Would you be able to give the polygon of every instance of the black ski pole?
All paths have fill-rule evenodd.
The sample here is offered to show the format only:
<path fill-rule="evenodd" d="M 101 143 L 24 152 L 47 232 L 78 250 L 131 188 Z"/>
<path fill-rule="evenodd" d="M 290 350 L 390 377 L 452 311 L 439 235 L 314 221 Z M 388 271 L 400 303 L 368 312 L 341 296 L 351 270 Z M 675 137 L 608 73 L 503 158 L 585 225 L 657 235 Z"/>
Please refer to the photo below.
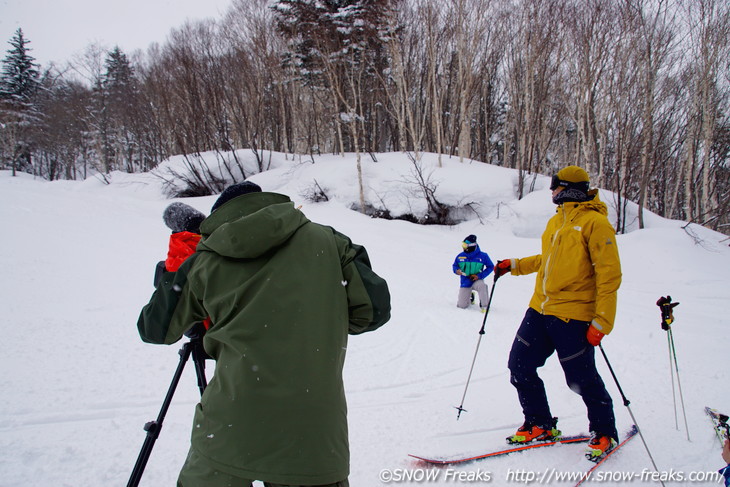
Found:
<path fill-rule="evenodd" d="M 494 282 L 489 296 L 489 300 L 482 323 L 481 327 L 479 331 L 479 336 L 474 355 L 471 365 L 464 391 L 461 401 L 461 403 L 458 407 L 454 407 L 458 410 L 457 418 L 457 422 L 460 417 L 461 413 L 466 411 L 463 407 L 475 363 L 482 338 L 485 333 L 485 324 L 491 307 L 492 299 L 498 277 L 495 271 Z"/>
<path fill-rule="evenodd" d="M 202 349 L 201 336 L 193 336 L 187 344 L 186 342 L 178 352 L 180 357 L 179 362 L 156 420 L 150 421 L 144 425 L 144 429 L 147 433 L 142 447 L 128 482 L 127 487 L 136 487 L 138 486 L 156 440 L 159 436 L 164 419 L 171 403 L 172 398 L 181 377 L 186 362 L 192 354 L 197 355 Z M 203 370 L 197 370 L 199 385 L 202 394 L 205 384 L 205 379 Z M 198 363 L 202 358 L 196 358 L 196 370 L 199 367 Z"/>
<path fill-rule="evenodd" d="M 647 452 L 655 471 L 658 473 L 659 471 L 649 448 L 646 442 L 641 429 L 638 424 L 630 407 L 630 402 L 624 393 L 613 369 L 603 348 L 602 344 L 599 343 L 599 348 L 602 354 L 610 372 L 622 398 L 624 406 L 626 407 L 629 413 Z M 664 486 L 664 482 L 660 480 L 661 485 Z"/>
<path fill-rule="evenodd" d="M 672 382 L 672 388 L 674 405 L 675 423 L 676 428 L 678 431 L 678 420 L 676 398 L 674 379 L 676 371 L 677 388 L 678 388 L 688 441 L 691 441 L 686 414 L 677 359 L 676 348 L 674 342 L 672 328 L 671 326 L 674 320 L 673 309 L 681 303 L 671 303 L 671 296 L 666 296 L 659 299 L 656 303 L 660 308 L 662 319 L 661 326 L 667 333 L 669 356 L 670 374 Z"/>

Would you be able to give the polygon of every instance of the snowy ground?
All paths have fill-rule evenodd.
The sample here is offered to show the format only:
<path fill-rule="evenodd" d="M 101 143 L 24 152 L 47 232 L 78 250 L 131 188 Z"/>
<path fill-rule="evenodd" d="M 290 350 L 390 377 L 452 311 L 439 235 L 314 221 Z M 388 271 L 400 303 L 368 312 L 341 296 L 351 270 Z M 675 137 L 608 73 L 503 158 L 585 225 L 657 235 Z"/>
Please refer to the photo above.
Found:
<path fill-rule="evenodd" d="M 503 439 L 523 422 L 506 366 L 508 350 L 533 290 L 534 278 L 506 276 L 498 282 L 460 421 L 455 418 L 484 317 L 476 309 L 460 310 L 455 307 L 458 280 L 450 270 L 463 238 L 473 232 L 493 260 L 531 255 L 539 251 L 539 235 L 554 208 L 542 178 L 537 181 L 538 190 L 518 202 L 514 196 L 514 171 L 444 158 L 444 168 L 435 168 L 433 156 L 426 157 L 425 173 L 437 187 L 437 196 L 447 203 L 472 202 L 480 216 L 454 227 L 420 226 L 405 222 L 372 219 L 347 209 L 357 199 L 353 158 L 321 157 L 313 163 L 287 161 L 275 154 L 272 170 L 251 177 L 265 189 L 288 194 L 312 220 L 331 225 L 367 247 L 375 270 L 389 281 L 393 302 L 392 320 L 378 332 L 351 338 L 345 372 L 352 456 L 350 483 L 354 487 L 418 483 L 407 478 L 437 477 L 419 482 L 428 485 L 518 484 L 549 471 L 554 485 L 573 485 L 554 476 L 588 469 L 581 445 L 565 445 L 429 472 L 408 457 L 408 453 L 431 455 L 477 454 L 505 446 Z M 0 171 L 0 217 L 4 232 L 0 255 L 0 293 L 4 317 L 0 383 L 0 487 L 125 486 L 144 439 L 143 424 L 156 417 L 178 361 L 178 346 L 154 346 L 140 342 L 135 326 L 138 313 L 151 294 L 154 265 L 166 254 L 168 231 L 160 216 L 170 201 L 162 196 L 158 179 L 150 175 L 113 174 L 111 186 L 92 178 L 84 182 L 45 182 Z M 727 337 L 730 322 L 730 248 L 723 236 L 694 226 L 699 244 L 676 222 L 649 215 L 648 228 L 618 237 L 624 275 L 614 333 L 603 344 L 661 473 L 700 477 L 723 466 L 718 443 L 702 410 L 706 404 L 730 412 L 730 360 Z M 178 389 L 140 485 L 153 487 L 173 485 L 188 448 L 191 417 L 199 394 L 190 364 Z M 385 154 L 363 160 L 368 201 L 384 202 L 390 209 L 420 211 L 421 204 L 412 184 L 412 165 L 403 154 Z M 585 408 L 579 398 L 567 389 L 555 356 L 542 371 L 554 411 L 565 434 L 586 432 Z M 675 423 L 666 333 L 661 329 L 656 299 L 669 293 L 679 303 L 673 328 L 691 442 L 680 411 L 678 430 Z M 632 484 L 660 485 L 639 477 L 653 470 L 642 442 L 636 438 L 600 469 L 618 476 L 635 474 Z M 633 424 L 601 357 L 598 365 L 613 397 L 620 431 Z M 302 197 L 314 180 L 331 194 L 330 202 L 313 204 Z M 183 200 L 207 214 L 216 197 Z M 670 482 L 666 485 L 720 485 L 706 481 Z M 208 362 L 208 376 L 213 374 L 214 362 Z M 610 206 L 611 194 L 601 194 Z"/>

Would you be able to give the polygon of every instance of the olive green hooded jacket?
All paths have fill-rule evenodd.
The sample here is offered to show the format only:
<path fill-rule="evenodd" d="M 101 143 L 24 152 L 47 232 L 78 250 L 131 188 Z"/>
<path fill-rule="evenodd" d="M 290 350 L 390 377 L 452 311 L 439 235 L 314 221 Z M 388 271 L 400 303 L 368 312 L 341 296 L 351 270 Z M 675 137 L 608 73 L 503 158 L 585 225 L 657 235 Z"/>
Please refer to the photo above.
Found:
<path fill-rule="evenodd" d="M 264 192 L 242 195 L 222 205 L 201 224 L 202 238 L 195 253 L 174 273 L 167 273 L 139 317 L 138 328 L 143 341 L 169 344 L 178 341 L 186 331 L 209 316 L 213 323 L 202 339 L 207 353 L 216 360 L 215 373 L 195 410 L 191 447 L 215 469 L 235 476 L 281 484 L 316 485 L 338 482 L 349 476 L 349 454 L 345 396 L 342 375 L 348 336 L 377 329 L 390 318 L 390 296 L 386 282 L 372 271 L 366 250 L 332 228 L 310 222 L 285 195 Z"/>

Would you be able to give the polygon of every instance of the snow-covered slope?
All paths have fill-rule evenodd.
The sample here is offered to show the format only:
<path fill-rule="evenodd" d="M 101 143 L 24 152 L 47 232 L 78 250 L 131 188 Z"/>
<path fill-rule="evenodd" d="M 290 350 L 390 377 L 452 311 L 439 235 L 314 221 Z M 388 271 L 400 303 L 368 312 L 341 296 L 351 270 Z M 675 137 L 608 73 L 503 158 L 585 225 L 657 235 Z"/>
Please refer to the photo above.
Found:
<path fill-rule="evenodd" d="M 155 176 L 114 174 L 110 186 L 92 178 L 84 182 L 45 182 L 0 171 L 0 219 L 4 227 L 0 256 L 0 292 L 3 313 L 0 388 L 0 487 L 103 486 L 125 485 L 144 439 L 143 423 L 156 417 L 178 361 L 178 346 L 153 346 L 140 342 L 135 326 L 138 312 L 151 296 L 154 265 L 165 256 L 168 232 L 161 219 L 168 203 Z M 533 289 L 534 278 L 506 276 L 498 282 L 460 421 L 454 408 L 460 403 L 483 317 L 476 309 L 462 310 L 455 308 L 458 280 L 450 268 L 464 236 L 474 233 L 493 260 L 537 254 L 541 230 L 554 210 L 545 178 L 537 178 L 536 191 L 519 201 L 514 197 L 515 171 L 445 158 L 443 167 L 437 167 L 434 155 L 425 155 L 423 171 L 437 187 L 437 197 L 449 204 L 471 203 L 478 212 L 468 221 L 452 227 L 415 225 L 404 221 L 372 219 L 348 209 L 358 200 L 354 157 L 327 156 L 298 162 L 274 153 L 270 170 L 250 177 L 266 190 L 287 193 L 310 219 L 333 226 L 367 248 L 375 270 L 389 281 L 393 302 L 392 321 L 377 332 L 350 338 L 345 374 L 348 401 L 352 458 L 350 482 L 353 487 L 383 486 L 388 475 L 405 476 L 421 468 L 407 453 L 445 455 L 482 452 L 504 446 L 503 438 L 523 422 L 506 366 L 508 351 Z M 730 324 L 726 309 L 730 302 L 730 249 L 723 236 L 692 225 L 699 244 L 681 227 L 685 224 L 648 215 L 648 228 L 618 236 L 624 274 L 615 331 L 602 342 L 661 472 L 702 475 L 723 467 L 718 443 L 702 410 L 707 405 L 730 411 L 730 363 L 727 334 Z M 492 486 L 519 483 L 512 472 L 581 472 L 589 466 L 579 445 L 564 445 L 439 471 L 431 485 L 490 482 Z M 189 363 L 143 477 L 141 486 L 173 485 L 188 448 L 192 413 L 199 394 Z M 378 154 L 378 162 L 363 158 L 366 198 L 376 206 L 380 201 L 394 213 L 422 211 L 424 205 L 413 184 L 413 164 L 404 154 Z M 580 398 L 567 388 L 556 358 L 552 357 L 542 371 L 553 410 L 566 434 L 586 432 L 585 408 Z M 657 298 L 669 294 L 679 303 L 673 328 L 691 441 L 687 440 L 681 409 L 676 430 L 666 332 L 661 329 Z M 653 469 L 641 441 L 635 440 L 602 467 L 603 471 L 637 473 L 633 484 L 659 485 L 637 478 Z M 620 431 L 633 424 L 602 358 L 598 365 L 614 401 Z M 331 197 L 329 202 L 313 204 L 303 198 L 315 180 Z M 183 200 L 207 214 L 215 196 Z M 601 197 L 611 206 L 612 195 L 603 191 Z M 208 362 L 208 376 L 213 374 L 214 362 Z M 695 481 L 690 485 L 718 485 Z"/>

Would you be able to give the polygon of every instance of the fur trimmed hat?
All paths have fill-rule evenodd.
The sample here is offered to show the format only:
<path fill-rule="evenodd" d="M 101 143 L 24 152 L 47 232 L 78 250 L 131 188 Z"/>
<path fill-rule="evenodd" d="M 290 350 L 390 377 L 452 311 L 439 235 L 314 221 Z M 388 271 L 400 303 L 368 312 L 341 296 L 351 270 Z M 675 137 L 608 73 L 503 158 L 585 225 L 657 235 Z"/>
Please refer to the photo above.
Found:
<path fill-rule="evenodd" d="M 206 217 L 200 212 L 191 206 L 178 202 L 176 202 L 169 205 L 162 214 L 162 219 L 170 230 L 174 233 L 185 232 L 200 233 L 200 225 Z"/>
<path fill-rule="evenodd" d="M 211 213 L 227 202 L 239 196 L 250 193 L 262 191 L 261 187 L 254 183 L 249 181 L 245 181 L 231 185 L 226 188 L 220 195 L 212 207 Z"/>

